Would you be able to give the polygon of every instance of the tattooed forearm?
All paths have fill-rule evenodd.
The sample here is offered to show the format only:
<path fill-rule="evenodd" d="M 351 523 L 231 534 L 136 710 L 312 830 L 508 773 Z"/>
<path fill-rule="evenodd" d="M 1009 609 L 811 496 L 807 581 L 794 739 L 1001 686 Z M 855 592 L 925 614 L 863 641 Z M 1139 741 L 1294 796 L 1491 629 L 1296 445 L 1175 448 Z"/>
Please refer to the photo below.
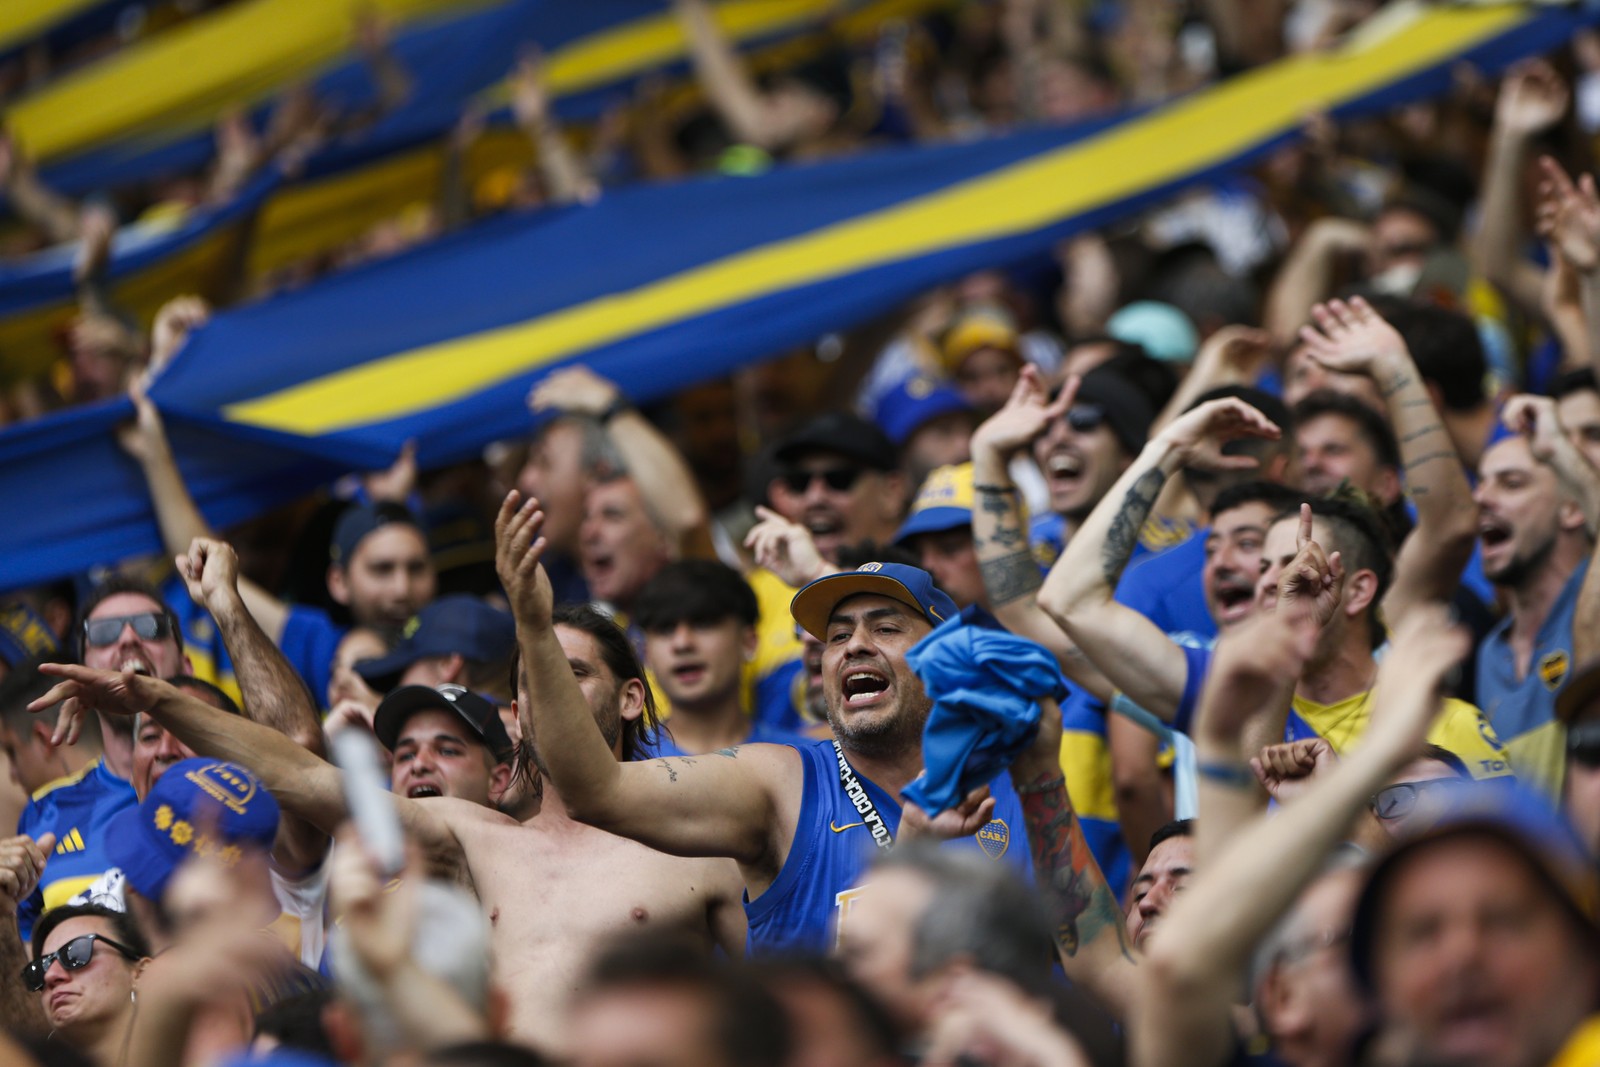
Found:
<path fill-rule="evenodd" d="M 1140 476 L 1128 490 L 1107 534 L 1102 550 L 1102 576 L 1108 584 L 1114 585 L 1132 554 L 1137 542 L 1139 533 L 1157 499 L 1166 480 L 1166 473 L 1159 468 L 1153 468 Z"/>
<path fill-rule="evenodd" d="M 1424 427 L 1404 435 L 1401 439 L 1402 444 L 1412 442 L 1430 434 L 1442 432 L 1444 428 L 1441 423 L 1433 423 Z"/>
<path fill-rule="evenodd" d="M 980 561 L 980 573 L 992 607 L 998 608 L 1035 593 L 1044 583 L 1038 564 L 1027 550 L 1022 549 L 996 559 Z"/>
<path fill-rule="evenodd" d="M 718 750 L 717 755 L 723 756 L 732 759 L 738 759 L 738 746 Z"/>
<path fill-rule="evenodd" d="M 676 783 L 678 776 L 677 771 L 668 760 L 664 758 L 656 760 L 667 773 L 669 777 L 669 782 Z"/>
<path fill-rule="evenodd" d="M 1413 376 L 1406 372 L 1402 372 L 1395 375 L 1381 390 L 1382 396 L 1387 398 L 1404 389 L 1414 384 L 1416 380 Z"/>
<path fill-rule="evenodd" d="M 1053 789 L 1026 793 L 1021 798 L 1035 870 L 1050 914 L 1057 944 L 1064 957 L 1076 957 L 1081 950 L 1109 934 L 1115 936 L 1121 956 L 1133 962 L 1120 909 L 1095 860 L 1068 801 L 1064 783 Z"/>
<path fill-rule="evenodd" d="M 1458 454 L 1451 450 L 1438 450 L 1421 455 L 1406 462 L 1404 469 L 1410 471 L 1431 462 L 1439 460 L 1448 460 L 1454 462 L 1459 462 Z"/>
<path fill-rule="evenodd" d="M 1022 528 L 1016 491 L 987 486 L 978 489 L 979 506 L 982 511 L 993 517 L 993 529 L 989 531 L 987 541 L 1003 548 L 1015 548 L 1026 543 L 1026 535 Z"/>

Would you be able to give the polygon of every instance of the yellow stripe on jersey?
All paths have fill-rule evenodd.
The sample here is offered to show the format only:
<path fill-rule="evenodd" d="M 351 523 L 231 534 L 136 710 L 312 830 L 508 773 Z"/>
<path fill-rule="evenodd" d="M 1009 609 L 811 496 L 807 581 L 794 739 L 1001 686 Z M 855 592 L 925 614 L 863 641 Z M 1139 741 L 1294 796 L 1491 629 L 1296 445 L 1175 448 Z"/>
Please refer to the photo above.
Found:
<path fill-rule="evenodd" d="M 1061 737 L 1060 763 L 1065 776 L 1071 805 L 1080 817 L 1114 822 L 1118 820 L 1108 747 L 1105 738 L 1099 734 L 1067 729 Z"/>
<path fill-rule="evenodd" d="M 1513 773 L 1513 761 L 1479 708 L 1450 697 L 1427 735 L 1427 740 L 1461 758 L 1475 779 L 1510 777 Z M 1322 705 L 1297 696 L 1292 703 L 1297 714 L 1341 755 L 1362 735 L 1370 719 L 1372 691 L 1368 690 L 1333 704 Z"/>
<path fill-rule="evenodd" d="M 1553 720 L 1545 724 L 1511 739 L 1506 745 L 1518 778 L 1543 792 L 1554 800 L 1559 800 L 1562 794 L 1566 764 L 1566 726 L 1560 721 Z"/>
<path fill-rule="evenodd" d="M 97 881 L 103 872 L 99 872 L 91 875 L 60 879 L 45 886 L 42 891 L 44 912 L 66 904 L 74 897 L 86 890 Z"/>

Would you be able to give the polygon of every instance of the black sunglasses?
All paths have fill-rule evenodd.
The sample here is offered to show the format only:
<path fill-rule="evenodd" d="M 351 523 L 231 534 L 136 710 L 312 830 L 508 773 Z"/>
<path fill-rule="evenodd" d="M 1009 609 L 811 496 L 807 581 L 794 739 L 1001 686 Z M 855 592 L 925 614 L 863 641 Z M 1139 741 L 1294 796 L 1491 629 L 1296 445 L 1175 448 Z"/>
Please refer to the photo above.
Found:
<path fill-rule="evenodd" d="M 155 640 L 167 637 L 171 631 L 170 621 L 165 613 L 146 612 L 131 615 L 99 618 L 84 621 L 84 633 L 87 644 L 92 647 L 104 647 L 116 643 L 125 625 L 132 625 L 135 633 L 141 640 Z"/>
<path fill-rule="evenodd" d="M 863 473 L 861 467 L 844 466 L 815 471 L 793 470 L 784 472 L 781 478 L 791 493 L 800 494 L 806 492 L 817 478 L 821 478 L 830 490 L 842 492 L 850 490 Z"/>
<path fill-rule="evenodd" d="M 130 960 L 138 960 L 141 955 L 126 946 L 108 937 L 98 934 L 85 934 L 67 941 L 55 952 L 46 954 L 27 964 L 21 972 L 21 976 L 29 991 L 38 992 L 45 990 L 45 976 L 51 964 L 59 959 L 63 969 L 70 972 L 87 967 L 92 960 L 95 941 L 103 942 Z"/>
<path fill-rule="evenodd" d="M 1410 814 L 1423 795 L 1429 793 L 1451 793 L 1462 788 L 1468 784 L 1466 780 L 1459 778 L 1444 778 L 1408 783 L 1396 784 L 1381 790 L 1372 797 L 1369 806 L 1378 819 L 1390 820 L 1402 818 Z"/>
<path fill-rule="evenodd" d="M 1092 403 L 1073 404 L 1065 415 L 1066 421 L 1073 431 L 1080 433 L 1089 433 L 1099 428 L 1106 420 L 1106 411 L 1101 405 Z"/>
<path fill-rule="evenodd" d="M 1590 722 L 1568 728 L 1566 743 L 1567 753 L 1571 760 L 1589 768 L 1600 768 L 1600 722 Z"/>

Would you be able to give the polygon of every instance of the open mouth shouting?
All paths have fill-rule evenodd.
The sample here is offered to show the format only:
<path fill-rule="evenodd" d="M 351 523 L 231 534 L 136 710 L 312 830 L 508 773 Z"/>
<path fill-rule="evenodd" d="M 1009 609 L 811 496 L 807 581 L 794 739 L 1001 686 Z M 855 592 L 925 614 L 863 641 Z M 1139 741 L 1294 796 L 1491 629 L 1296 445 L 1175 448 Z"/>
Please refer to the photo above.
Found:
<path fill-rule="evenodd" d="M 143 654 L 135 652 L 125 656 L 118 666 L 118 671 L 122 672 L 130 670 L 137 674 L 153 677 L 156 673 L 153 666 Z"/>
<path fill-rule="evenodd" d="M 842 673 L 841 692 L 845 708 L 858 708 L 870 706 L 878 701 L 889 689 L 889 679 L 878 670 L 857 666 L 845 668 Z"/>
<path fill-rule="evenodd" d="M 437 784 L 428 780 L 412 782 L 406 789 L 405 796 L 410 799 L 414 799 L 434 797 L 441 797 L 445 795 L 441 787 Z"/>
<path fill-rule="evenodd" d="M 679 685 L 689 687 L 703 681 L 707 673 L 706 663 L 699 661 L 683 661 L 671 667 L 671 674 Z"/>
<path fill-rule="evenodd" d="M 1242 620 L 1250 615 L 1254 607 L 1256 596 L 1255 584 L 1237 576 L 1218 577 L 1213 580 L 1212 599 L 1218 624 L 1226 626 Z"/>

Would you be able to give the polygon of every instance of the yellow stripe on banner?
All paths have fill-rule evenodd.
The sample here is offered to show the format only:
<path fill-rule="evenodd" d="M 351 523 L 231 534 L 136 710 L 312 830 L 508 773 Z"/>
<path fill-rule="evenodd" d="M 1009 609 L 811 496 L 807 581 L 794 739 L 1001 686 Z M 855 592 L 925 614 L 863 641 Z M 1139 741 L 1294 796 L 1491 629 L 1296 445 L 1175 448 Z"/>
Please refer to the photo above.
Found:
<path fill-rule="evenodd" d="M 1303 121 L 1304 116 L 1375 90 L 1413 71 L 1434 65 L 1537 16 L 1526 8 L 1500 7 L 1489 9 L 1436 9 L 1402 33 L 1355 48 L 1305 56 L 1233 79 L 1152 114 L 1050 154 L 897 206 L 708 264 L 631 291 L 610 295 L 527 322 L 403 352 L 225 408 L 230 420 L 306 435 L 324 434 L 403 417 L 469 396 L 505 379 L 635 334 L 762 296 L 927 254 L 1036 229 L 1146 188 L 1193 173 Z"/>
<path fill-rule="evenodd" d="M 5 0 L 0 6 L 0 49 L 7 49 L 27 42 L 84 10 L 99 4 L 102 0 Z"/>
<path fill-rule="evenodd" d="M 244 0 L 97 62 L 12 105 L 7 112 L 6 125 L 37 159 L 47 160 L 89 148 L 105 140 L 167 129 L 195 129 L 207 125 L 226 109 L 263 100 L 291 81 L 313 74 L 351 46 L 355 10 L 365 5 L 401 22 L 444 10 L 482 7 L 490 0 Z"/>

